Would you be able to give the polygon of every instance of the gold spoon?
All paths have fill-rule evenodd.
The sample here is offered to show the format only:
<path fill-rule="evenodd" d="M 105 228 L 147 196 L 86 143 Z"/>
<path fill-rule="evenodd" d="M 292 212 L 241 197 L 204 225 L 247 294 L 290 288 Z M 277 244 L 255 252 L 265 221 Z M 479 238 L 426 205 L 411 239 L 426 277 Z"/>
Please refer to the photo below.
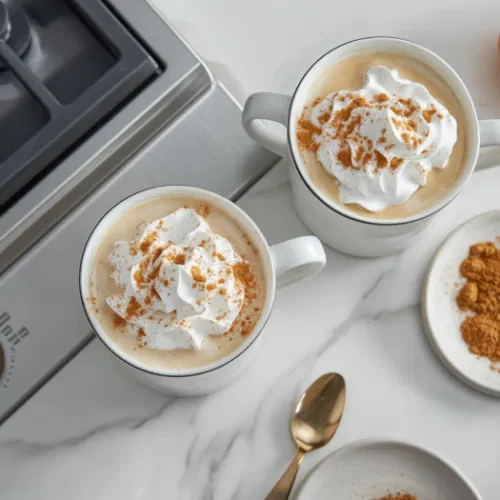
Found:
<path fill-rule="evenodd" d="M 317 379 L 304 393 L 298 403 L 291 424 L 291 430 L 293 438 L 297 445 L 297 455 L 265 500 L 286 500 L 291 492 L 297 473 L 305 454 L 310 451 L 321 447 L 328 443 L 334 435 L 339 425 L 344 410 L 345 400 L 345 382 L 341 374 L 329 373 Z"/>

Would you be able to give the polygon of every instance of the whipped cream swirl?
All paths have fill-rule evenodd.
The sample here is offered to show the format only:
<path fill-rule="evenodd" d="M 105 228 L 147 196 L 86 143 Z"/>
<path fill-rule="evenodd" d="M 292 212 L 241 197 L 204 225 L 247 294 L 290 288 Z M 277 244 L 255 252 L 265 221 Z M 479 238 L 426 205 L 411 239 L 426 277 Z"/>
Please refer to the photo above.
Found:
<path fill-rule="evenodd" d="M 315 132 L 313 148 L 326 171 L 338 179 L 342 203 L 356 203 L 373 212 L 381 211 L 391 205 L 403 205 L 420 186 L 425 185 L 428 172 L 434 168 L 445 168 L 457 138 L 457 123 L 447 109 L 436 100 L 423 85 L 399 77 L 397 70 L 392 70 L 379 66 L 367 68 L 364 86 L 358 91 L 338 91 L 329 95 L 312 109 L 311 120 Z"/>
<path fill-rule="evenodd" d="M 243 259 L 236 253 L 227 239 L 212 232 L 206 220 L 193 209 L 181 208 L 165 217 L 151 223 L 144 230 L 139 240 L 134 242 L 122 241 L 117 242 L 109 258 L 114 268 L 112 279 L 124 292 L 108 297 L 107 302 L 114 312 L 124 320 L 130 333 L 136 335 L 140 345 L 162 350 L 195 348 L 199 349 L 207 335 L 220 335 L 229 331 L 242 306 L 244 298 L 244 287 L 235 276 L 234 267 Z"/>

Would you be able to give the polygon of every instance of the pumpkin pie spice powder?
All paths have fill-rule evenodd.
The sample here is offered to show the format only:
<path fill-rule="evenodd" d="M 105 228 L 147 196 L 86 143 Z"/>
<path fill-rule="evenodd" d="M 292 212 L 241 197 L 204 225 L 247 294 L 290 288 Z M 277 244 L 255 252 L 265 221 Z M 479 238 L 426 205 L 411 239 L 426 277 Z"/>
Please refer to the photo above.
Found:
<path fill-rule="evenodd" d="M 414 496 L 410 494 L 406 493 L 398 493 L 394 494 L 390 494 L 381 498 L 373 499 L 374 500 L 416 500 L 418 499 Z"/>
<path fill-rule="evenodd" d="M 410 494 L 406 493 L 398 493 L 394 495 L 390 494 L 381 498 L 373 499 L 376 500 L 416 500 L 418 499 L 414 496 Z"/>
<path fill-rule="evenodd" d="M 468 280 L 461 289 L 456 300 L 458 306 L 461 311 L 474 313 L 461 323 L 461 332 L 464 340 L 468 346 L 470 352 L 478 356 L 487 358 L 492 362 L 491 369 L 498 370 L 494 364 L 500 362 L 500 251 L 493 242 L 476 243 L 470 247 L 468 257 L 460 264 L 460 274 Z"/>

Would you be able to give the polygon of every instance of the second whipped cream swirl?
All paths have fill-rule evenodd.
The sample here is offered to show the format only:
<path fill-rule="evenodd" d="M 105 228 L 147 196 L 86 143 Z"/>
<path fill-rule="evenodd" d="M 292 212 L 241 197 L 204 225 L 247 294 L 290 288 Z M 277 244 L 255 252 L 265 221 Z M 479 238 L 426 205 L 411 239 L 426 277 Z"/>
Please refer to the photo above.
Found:
<path fill-rule="evenodd" d="M 212 232 L 207 222 L 193 209 L 181 208 L 165 217 L 148 224 L 137 242 L 120 241 L 116 243 L 109 261 L 114 265 L 113 280 L 124 292 L 107 298 L 107 303 L 126 324 L 131 334 L 135 334 L 141 343 L 153 349 L 199 348 L 207 335 L 220 335 L 229 331 L 243 304 L 245 291 L 243 285 L 235 276 L 235 269 L 244 262 L 227 239 Z"/>
<path fill-rule="evenodd" d="M 313 108 L 308 129 L 313 132 L 313 139 L 309 144 L 326 171 L 338 179 L 342 203 L 356 203 L 373 212 L 381 211 L 391 205 L 401 205 L 421 186 L 425 184 L 428 173 L 432 168 L 445 168 L 457 138 L 457 125 L 455 119 L 429 92 L 423 85 L 400 78 L 397 71 L 374 65 L 365 72 L 365 85 L 359 91 L 340 91 L 330 94 Z M 299 143 L 301 124 L 299 120 Z"/>

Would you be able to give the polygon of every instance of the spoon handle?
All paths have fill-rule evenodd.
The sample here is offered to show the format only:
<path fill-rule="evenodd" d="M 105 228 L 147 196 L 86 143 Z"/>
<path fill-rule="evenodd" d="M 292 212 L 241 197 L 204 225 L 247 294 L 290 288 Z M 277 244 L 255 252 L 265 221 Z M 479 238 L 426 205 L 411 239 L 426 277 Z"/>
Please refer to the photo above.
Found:
<path fill-rule="evenodd" d="M 292 489 L 297 473 L 305 454 L 304 450 L 298 449 L 295 457 L 287 469 L 283 474 L 265 500 L 287 500 Z"/>

